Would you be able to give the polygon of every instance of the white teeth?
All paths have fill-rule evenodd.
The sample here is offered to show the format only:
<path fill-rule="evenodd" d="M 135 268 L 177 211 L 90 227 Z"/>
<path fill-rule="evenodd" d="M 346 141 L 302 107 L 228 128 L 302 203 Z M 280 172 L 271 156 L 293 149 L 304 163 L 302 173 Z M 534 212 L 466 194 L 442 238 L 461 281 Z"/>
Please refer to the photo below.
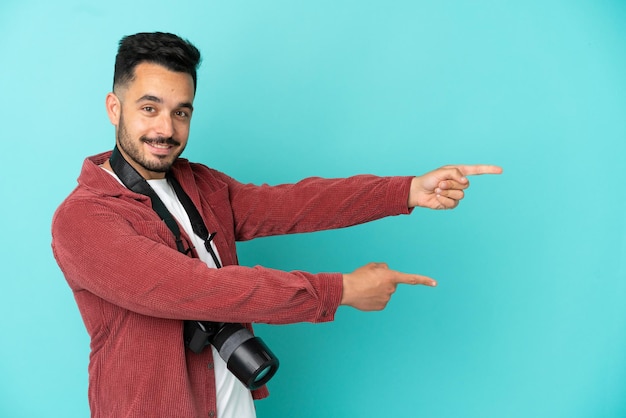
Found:
<path fill-rule="evenodd" d="M 156 148 L 166 149 L 169 148 L 169 145 L 167 144 L 154 143 L 150 143 L 148 142 L 149 145 Z"/>

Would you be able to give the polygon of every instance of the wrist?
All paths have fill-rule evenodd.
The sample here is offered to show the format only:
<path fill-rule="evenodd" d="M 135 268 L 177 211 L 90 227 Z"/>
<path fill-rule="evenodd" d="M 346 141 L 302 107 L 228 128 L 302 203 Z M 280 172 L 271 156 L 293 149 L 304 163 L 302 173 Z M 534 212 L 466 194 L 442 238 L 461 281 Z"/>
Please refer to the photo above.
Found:
<path fill-rule="evenodd" d="M 348 305 L 346 301 L 348 297 L 347 287 L 347 283 L 348 279 L 346 278 L 347 274 L 342 274 L 342 291 L 340 300 L 339 304 L 340 306 L 344 305 Z"/>
<path fill-rule="evenodd" d="M 407 202 L 408 209 L 412 209 L 419 206 L 419 199 L 420 189 L 421 185 L 419 177 L 415 176 L 411 180 Z"/>

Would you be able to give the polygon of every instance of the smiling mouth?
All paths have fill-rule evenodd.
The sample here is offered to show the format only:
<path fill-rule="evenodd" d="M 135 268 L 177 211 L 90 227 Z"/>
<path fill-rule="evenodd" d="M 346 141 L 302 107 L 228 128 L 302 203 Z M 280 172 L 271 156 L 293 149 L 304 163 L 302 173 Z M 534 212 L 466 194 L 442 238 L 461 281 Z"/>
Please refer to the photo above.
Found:
<path fill-rule="evenodd" d="M 160 149 L 168 149 L 175 146 L 180 146 L 179 142 L 174 140 L 171 138 L 159 138 L 155 139 L 151 138 L 147 138 L 143 137 L 145 138 L 141 138 L 143 142 L 152 147 Z"/>
<path fill-rule="evenodd" d="M 160 149 L 168 149 L 172 146 L 166 143 L 157 143 L 146 141 L 146 144 L 150 145 L 152 147 Z"/>
<path fill-rule="evenodd" d="M 171 138 L 141 138 L 142 142 L 147 145 L 148 149 L 148 153 L 155 157 L 159 159 L 170 158 L 176 154 L 175 150 L 181 145 L 178 141 L 176 141 Z"/>

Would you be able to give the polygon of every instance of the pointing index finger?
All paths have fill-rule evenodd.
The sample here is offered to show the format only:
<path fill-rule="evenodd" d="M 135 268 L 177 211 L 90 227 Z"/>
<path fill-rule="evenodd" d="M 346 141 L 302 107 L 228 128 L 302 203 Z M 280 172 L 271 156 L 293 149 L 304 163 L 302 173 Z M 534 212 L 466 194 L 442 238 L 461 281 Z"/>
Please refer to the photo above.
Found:
<path fill-rule="evenodd" d="M 429 277 L 421 275 L 412 274 L 397 272 L 396 273 L 394 280 L 396 284 L 424 285 L 431 286 L 437 286 L 437 282 L 433 279 Z"/>
<path fill-rule="evenodd" d="M 502 167 L 494 165 L 488 165 L 481 164 L 477 165 L 460 165 L 454 166 L 462 172 L 464 176 L 472 175 L 495 174 L 501 174 L 503 171 Z"/>

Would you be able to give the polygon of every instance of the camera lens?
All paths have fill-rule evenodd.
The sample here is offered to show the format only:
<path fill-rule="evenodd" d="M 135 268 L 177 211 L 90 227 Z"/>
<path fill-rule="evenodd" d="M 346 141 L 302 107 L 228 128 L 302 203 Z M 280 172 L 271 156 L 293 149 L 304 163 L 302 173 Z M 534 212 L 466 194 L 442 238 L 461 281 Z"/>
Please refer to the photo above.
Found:
<path fill-rule="evenodd" d="M 255 383 L 261 382 L 268 374 L 271 370 L 271 367 L 269 366 L 264 369 L 256 376 Z"/>
<path fill-rule="evenodd" d="M 212 343 L 226 363 L 229 370 L 250 390 L 258 389 L 271 379 L 278 369 L 279 362 L 276 357 L 260 338 L 256 337 L 247 329 L 239 324 L 225 324 L 215 336 Z"/>

